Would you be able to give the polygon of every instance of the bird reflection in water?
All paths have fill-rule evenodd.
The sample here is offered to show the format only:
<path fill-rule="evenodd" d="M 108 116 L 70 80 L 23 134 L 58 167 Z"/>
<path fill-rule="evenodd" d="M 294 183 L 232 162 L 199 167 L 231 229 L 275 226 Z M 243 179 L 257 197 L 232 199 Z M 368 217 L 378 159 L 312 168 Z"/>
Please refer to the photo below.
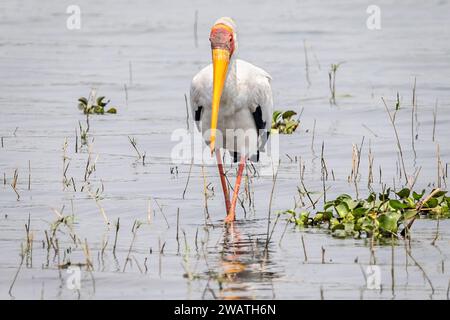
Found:
<path fill-rule="evenodd" d="M 265 234 L 253 234 L 249 233 L 242 235 L 236 223 L 232 223 L 225 226 L 224 231 L 222 247 L 219 257 L 219 262 L 217 267 L 219 274 L 217 278 L 219 282 L 219 290 L 217 298 L 227 300 L 252 299 L 266 295 L 269 297 L 273 297 L 273 289 L 272 280 L 277 277 L 276 273 L 268 270 L 274 270 L 274 265 L 270 260 L 268 254 L 265 254 Z"/>

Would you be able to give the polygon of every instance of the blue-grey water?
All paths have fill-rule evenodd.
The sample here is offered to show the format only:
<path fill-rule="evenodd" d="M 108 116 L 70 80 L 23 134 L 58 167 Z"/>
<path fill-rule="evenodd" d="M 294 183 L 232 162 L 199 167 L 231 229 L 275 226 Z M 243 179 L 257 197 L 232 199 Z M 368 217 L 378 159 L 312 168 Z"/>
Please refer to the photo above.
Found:
<path fill-rule="evenodd" d="M 224 208 L 216 167 L 173 163 L 171 133 L 186 126 L 185 98 L 193 75 L 210 62 L 209 28 L 220 16 L 232 16 L 238 25 L 239 57 L 263 68 L 272 75 L 275 109 L 292 109 L 302 114 L 300 127 L 292 136 L 280 136 L 280 164 L 272 201 L 272 228 L 277 211 L 293 208 L 298 198 L 301 165 L 305 165 L 304 184 L 315 198 L 322 198 L 321 149 L 329 172 L 326 184 L 328 198 L 344 193 L 363 196 L 367 192 L 369 169 L 369 148 L 373 158 L 373 189 L 380 191 L 383 185 L 400 188 L 405 184 L 394 131 L 382 100 L 382 96 L 393 113 L 398 92 L 400 104 L 395 120 L 408 176 L 417 175 L 415 189 L 445 187 L 449 159 L 450 89 L 450 4 L 446 1 L 377 1 L 381 13 L 380 30 L 371 30 L 366 26 L 368 1 L 285 1 L 276 4 L 269 1 L 136 1 L 80 1 L 1 1 L 0 6 L 0 167 L 0 298 L 5 299 L 127 299 L 131 298 L 214 299 L 262 298 L 307 299 L 444 299 L 448 298 L 450 222 L 422 219 L 413 224 L 410 258 L 403 240 L 391 245 L 375 245 L 374 254 L 380 270 L 381 289 L 367 289 L 365 269 L 371 262 L 370 243 L 364 239 L 333 239 L 326 230 L 296 229 L 279 220 L 272 234 L 268 257 L 264 258 L 272 175 L 253 176 L 248 194 L 242 189 L 245 210 L 238 205 L 236 225 L 229 230 L 222 227 Z M 86 128 L 86 118 L 77 107 L 77 98 L 88 95 L 93 87 L 119 109 L 116 115 L 90 116 L 88 146 L 82 146 L 79 126 Z M 347 181 L 352 169 L 352 145 L 360 146 L 363 139 L 358 187 Z M 81 9 L 81 29 L 67 29 L 67 6 L 74 4 Z M 81 289 L 72 290 L 66 263 L 81 264 Z M 73 230 L 59 225 L 49 248 L 48 239 L 59 215 L 74 216 Z M 336 72 L 336 104 L 331 104 L 328 74 L 331 64 L 342 63 Z M 20 256 L 27 248 L 26 227 L 30 216 L 31 253 Z M 138 159 L 128 137 L 134 138 L 146 164 Z M 11 187 L 15 170 L 18 175 L 16 191 Z M 417 109 L 412 110 L 414 81 Z M 116 237 L 115 223 L 120 217 L 120 227 Z M 207 211 L 205 210 L 204 185 L 207 189 Z M 91 174 L 85 179 L 88 158 Z M 107 226 L 100 211 L 112 222 Z M 228 173 L 234 181 L 234 168 Z"/>

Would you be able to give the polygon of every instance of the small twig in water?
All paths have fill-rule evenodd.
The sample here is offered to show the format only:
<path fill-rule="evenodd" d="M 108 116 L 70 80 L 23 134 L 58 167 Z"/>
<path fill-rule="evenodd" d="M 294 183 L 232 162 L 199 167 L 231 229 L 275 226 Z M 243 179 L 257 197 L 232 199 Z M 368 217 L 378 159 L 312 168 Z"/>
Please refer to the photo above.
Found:
<path fill-rule="evenodd" d="M 277 171 L 273 173 L 273 181 L 271 193 L 270 197 L 268 214 L 267 223 L 267 234 L 265 248 L 265 252 L 264 256 L 266 257 L 268 252 L 269 238 L 270 237 L 269 232 L 270 232 L 271 214 L 272 206 L 273 196 L 275 188 L 277 177 L 279 170 L 277 167 Z"/>
<path fill-rule="evenodd" d="M 404 174 L 405 175 L 406 183 L 408 183 L 408 177 L 403 157 L 403 153 L 397 130 L 395 124 L 394 119 L 393 119 L 391 114 L 383 97 L 381 98 L 383 102 L 389 117 L 391 121 L 391 123 L 393 127 L 397 142 L 397 146 L 399 150 L 400 156 Z"/>
<path fill-rule="evenodd" d="M 190 130 L 189 123 L 189 112 L 188 101 L 187 96 L 188 95 L 184 94 L 185 101 L 186 111 L 186 126 L 188 131 Z"/>
<path fill-rule="evenodd" d="M 302 244 L 304 255 L 304 262 L 307 262 L 308 259 L 306 249 L 304 238 L 303 234 L 301 237 Z"/>
<path fill-rule="evenodd" d="M 118 232 L 120 228 L 120 218 L 118 218 L 116 223 L 115 226 L 116 226 L 115 231 L 115 236 L 113 248 L 113 254 L 115 254 L 116 246 L 117 244 Z"/>
<path fill-rule="evenodd" d="M 129 135 L 128 138 L 132 146 L 136 152 L 138 156 L 138 159 L 141 159 L 142 157 L 142 156 L 137 147 L 137 142 L 135 138 L 133 137 L 132 139 Z"/>
<path fill-rule="evenodd" d="M 436 100 L 435 109 L 434 107 L 433 116 L 433 127 L 432 140 L 434 143 L 435 139 L 435 130 L 436 126 L 437 112 L 438 104 L 438 100 Z"/>
<path fill-rule="evenodd" d="M 159 210 L 164 218 L 165 222 L 166 222 L 167 228 L 170 228 L 170 225 L 168 221 L 166 216 L 163 211 L 162 206 L 160 206 L 160 205 L 155 198 L 154 200 L 157 205 L 159 209 Z"/>
<path fill-rule="evenodd" d="M 192 157 L 190 166 L 188 176 L 185 187 L 183 192 L 182 199 L 185 199 L 185 195 L 189 182 L 191 174 L 192 167 L 193 167 L 194 160 Z"/>

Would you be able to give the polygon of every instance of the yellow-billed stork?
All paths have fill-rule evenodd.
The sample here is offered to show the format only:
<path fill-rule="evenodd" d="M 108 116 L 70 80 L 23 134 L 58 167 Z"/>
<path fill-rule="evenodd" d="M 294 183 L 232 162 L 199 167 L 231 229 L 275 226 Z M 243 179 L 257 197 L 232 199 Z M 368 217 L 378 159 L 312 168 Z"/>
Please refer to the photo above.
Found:
<path fill-rule="evenodd" d="M 235 220 L 235 209 L 244 168 L 247 159 L 259 161 L 259 152 L 264 146 L 270 131 L 273 101 L 271 86 L 271 77 L 267 72 L 245 61 L 236 58 L 237 45 L 236 26 L 234 21 L 228 17 L 222 17 L 215 22 L 210 33 L 210 39 L 212 54 L 212 64 L 208 65 L 195 75 L 191 83 L 190 98 L 192 111 L 197 127 L 201 132 L 206 143 L 210 146 L 211 154 L 215 151 L 227 213 L 225 222 L 229 223 Z M 222 148 L 228 150 L 236 163 L 239 158 L 238 171 L 233 195 L 230 203 L 229 193 L 225 177 L 220 150 Z"/>

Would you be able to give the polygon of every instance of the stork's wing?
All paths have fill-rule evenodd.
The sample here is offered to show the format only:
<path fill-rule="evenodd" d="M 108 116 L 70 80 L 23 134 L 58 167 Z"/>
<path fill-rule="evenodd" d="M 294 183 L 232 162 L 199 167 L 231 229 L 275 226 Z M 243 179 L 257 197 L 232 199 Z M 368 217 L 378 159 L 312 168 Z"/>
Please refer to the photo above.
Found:
<path fill-rule="evenodd" d="M 254 67 L 255 76 L 250 89 L 252 93 L 253 100 L 250 104 L 250 110 L 252 113 L 258 133 L 259 140 L 258 143 L 259 150 L 264 150 L 263 148 L 267 140 L 271 127 L 272 112 L 273 106 L 273 101 L 271 85 L 271 78 L 269 74 L 260 68 Z"/>
<path fill-rule="evenodd" d="M 204 106 L 211 105 L 212 81 L 212 65 L 209 65 L 201 70 L 193 79 L 191 83 L 190 94 L 190 102 L 192 114 L 196 125 L 199 131 L 201 131 L 200 124 L 202 117 L 204 113 Z"/>

